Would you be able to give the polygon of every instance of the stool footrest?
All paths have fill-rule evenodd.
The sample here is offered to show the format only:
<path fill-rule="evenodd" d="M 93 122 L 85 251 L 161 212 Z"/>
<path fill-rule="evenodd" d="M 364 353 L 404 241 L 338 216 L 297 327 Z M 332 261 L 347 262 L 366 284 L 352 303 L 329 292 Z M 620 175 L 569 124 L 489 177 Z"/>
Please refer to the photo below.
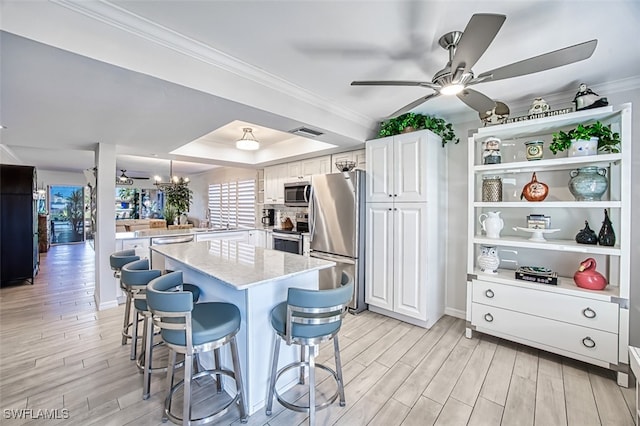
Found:
<path fill-rule="evenodd" d="M 298 405 L 284 399 L 277 391 L 277 383 L 282 374 L 294 368 L 303 367 L 310 368 L 309 362 L 303 362 L 301 361 L 288 364 L 279 370 L 276 375 L 274 387 L 274 395 L 279 403 L 286 408 L 295 411 L 309 413 L 309 405 Z M 315 409 L 320 410 L 325 408 L 332 404 L 339 396 L 339 388 L 340 384 L 337 372 L 323 364 L 315 363 L 315 367 L 329 372 L 336 382 L 338 387 L 333 395 L 329 397 L 326 401 L 320 404 L 316 404 Z"/>

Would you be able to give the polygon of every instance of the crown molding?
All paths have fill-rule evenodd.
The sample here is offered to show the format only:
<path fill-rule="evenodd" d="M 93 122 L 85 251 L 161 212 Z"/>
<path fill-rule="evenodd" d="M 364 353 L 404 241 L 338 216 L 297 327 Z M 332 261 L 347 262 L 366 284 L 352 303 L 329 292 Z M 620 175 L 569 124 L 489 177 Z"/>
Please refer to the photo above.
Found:
<path fill-rule="evenodd" d="M 294 84 L 286 80 L 218 50 L 212 47 L 129 11 L 106 0 L 95 2 L 88 2 L 81 0 L 49 0 L 56 4 L 78 13 L 139 37 L 156 44 L 175 51 L 200 61 L 289 96 L 329 113 L 334 114 L 365 127 L 370 126 L 375 119 L 355 111 L 337 106 L 322 96 Z"/>

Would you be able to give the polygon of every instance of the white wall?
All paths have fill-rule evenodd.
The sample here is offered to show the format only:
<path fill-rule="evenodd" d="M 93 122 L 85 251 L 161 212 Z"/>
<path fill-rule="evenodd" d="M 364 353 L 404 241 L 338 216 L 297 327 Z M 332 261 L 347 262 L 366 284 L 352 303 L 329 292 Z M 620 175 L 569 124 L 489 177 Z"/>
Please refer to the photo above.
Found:
<path fill-rule="evenodd" d="M 66 172 L 56 171 L 37 169 L 37 175 L 38 187 L 54 185 L 67 186 L 86 186 L 87 182 L 83 173 L 81 172 Z"/>
<path fill-rule="evenodd" d="M 449 197 L 447 267 L 447 281 L 446 304 L 448 314 L 463 316 L 466 308 L 466 282 L 467 208 L 468 148 L 467 135 L 470 130 L 481 126 L 479 119 L 469 122 L 454 123 L 455 130 L 461 141 L 458 145 L 450 144 L 446 146 L 449 164 L 449 173 L 448 177 Z M 640 89 L 614 93 L 606 93 L 596 90 L 599 94 L 607 97 L 610 105 L 616 106 L 628 102 L 633 103 L 632 165 L 631 172 L 632 177 L 631 224 L 632 237 L 631 269 L 630 343 L 636 346 L 640 345 L 640 262 L 636 261 L 640 258 L 640 225 L 636 220 L 640 211 Z M 516 113 L 512 116 L 525 115 L 522 113 Z M 551 104 L 553 109 L 558 109 L 555 105 Z"/>

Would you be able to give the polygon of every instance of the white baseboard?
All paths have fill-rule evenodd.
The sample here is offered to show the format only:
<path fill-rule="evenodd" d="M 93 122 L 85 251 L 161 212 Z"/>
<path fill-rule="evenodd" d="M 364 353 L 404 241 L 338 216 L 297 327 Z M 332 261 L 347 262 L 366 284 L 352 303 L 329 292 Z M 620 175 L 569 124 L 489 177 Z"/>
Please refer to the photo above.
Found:
<path fill-rule="evenodd" d="M 466 319 L 466 311 L 448 307 L 446 307 L 445 310 L 445 314 L 451 316 L 462 319 Z"/>
<path fill-rule="evenodd" d="M 118 302 L 117 300 L 113 300 L 105 302 L 100 302 L 97 297 L 95 293 L 94 294 L 94 299 L 97 307 L 99 311 L 118 307 Z"/>

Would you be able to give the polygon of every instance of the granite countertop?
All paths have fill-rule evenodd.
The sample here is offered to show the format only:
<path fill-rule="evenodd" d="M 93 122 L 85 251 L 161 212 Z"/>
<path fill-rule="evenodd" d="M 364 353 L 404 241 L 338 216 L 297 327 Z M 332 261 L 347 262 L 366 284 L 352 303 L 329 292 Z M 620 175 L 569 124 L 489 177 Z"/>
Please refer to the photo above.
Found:
<path fill-rule="evenodd" d="M 331 267 L 336 264 L 330 261 L 262 248 L 235 241 L 216 240 L 202 242 L 154 246 L 150 246 L 152 250 L 174 260 L 182 263 L 191 268 L 223 282 L 239 290 L 266 283 L 275 279 L 288 277 L 307 272 Z"/>
<path fill-rule="evenodd" d="M 141 238 L 145 238 L 182 235 L 194 235 L 204 233 L 231 232 L 242 231 L 249 231 L 253 229 L 241 228 L 228 229 L 224 228 L 220 229 L 199 228 L 177 229 L 155 228 L 157 229 L 148 229 L 129 232 L 120 232 L 116 233 L 116 240 Z"/>

